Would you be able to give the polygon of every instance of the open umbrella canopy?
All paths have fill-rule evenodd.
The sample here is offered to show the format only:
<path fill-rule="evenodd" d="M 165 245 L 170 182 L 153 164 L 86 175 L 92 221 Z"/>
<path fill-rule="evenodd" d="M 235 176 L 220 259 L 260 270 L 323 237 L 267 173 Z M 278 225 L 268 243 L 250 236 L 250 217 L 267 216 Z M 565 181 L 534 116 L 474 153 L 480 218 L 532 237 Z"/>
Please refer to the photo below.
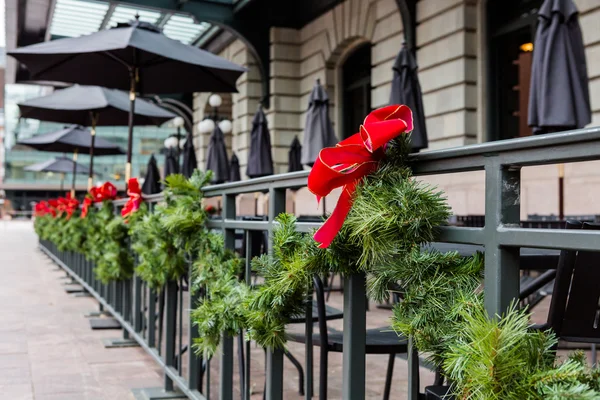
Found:
<path fill-rule="evenodd" d="M 246 175 L 252 178 L 263 176 L 271 175 L 274 173 L 272 157 L 272 152 L 270 138 L 270 134 L 268 129 L 266 117 L 261 106 L 256 113 L 253 119 L 250 141 L 251 141 Z"/>
<path fill-rule="evenodd" d="M 390 97 L 390 104 L 404 104 L 411 108 L 413 115 L 414 129 L 411 135 L 411 149 L 415 152 L 428 147 L 428 140 L 425 119 L 425 115 L 423 107 L 421 86 L 418 79 L 417 72 L 418 67 L 412 54 L 405 44 L 404 44 L 397 57 L 393 66 L 393 74 L 392 87 Z"/>
<path fill-rule="evenodd" d="M 87 174 L 89 173 L 89 168 L 81 164 L 75 162 L 71 159 L 64 157 L 58 157 L 46 161 L 30 165 L 24 168 L 25 171 L 41 172 L 66 173 Z"/>
<path fill-rule="evenodd" d="M 338 141 L 335 135 L 329 115 L 329 99 L 325 90 L 321 85 L 318 78 L 309 98 L 309 105 L 307 113 L 302 148 L 302 164 L 312 166 L 323 148 L 335 146 Z"/>
<path fill-rule="evenodd" d="M 297 135 L 293 140 L 288 153 L 288 172 L 294 172 L 304 170 L 301 162 L 301 155 L 302 147 L 299 141 Z"/>
<path fill-rule="evenodd" d="M 229 178 L 229 168 L 226 147 L 223 133 L 216 123 L 215 127 L 210 137 L 207 152 L 206 170 L 210 170 L 213 172 L 211 182 L 214 183 L 221 183 L 227 181 Z"/>
<path fill-rule="evenodd" d="M 156 158 L 152 155 L 149 160 L 147 167 L 146 173 L 142 187 L 142 193 L 147 195 L 159 193 L 161 192 L 161 180 L 160 173 L 158 169 Z"/>
<path fill-rule="evenodd" d="M 234 182 L 241 181 L 241 177 L 239 160 L 235 153 L 233 153 L 230 161 L 229 172 L 230 170 L 229 180 L 230 182 Z"/>
<path fill-rule="evenodd" d="M 49 95 L 37 98 L 18 104 L 22 118 L 31 118 L 46 121 L 76 124 L 84 126 L 119 126 L 128 125 L 129 119 L 130 101 L 128 92 L 96 86 L 85 86 L 75 85 L 65 89 L 58 90 Z M 150 102 L 137 98 L 135 102 L 135 125 L 159 125 L 177 116 L 176 115 Z M 96 115 L 95 120 L 91 120 Z"/>
<path fill-rule="evenodd" d="M 35 136 L 17 142 L 17 144 L 28 146 L 40 151 L 53 152 L 72 153 L 76 152 L 81 153 L 88 153 L 91 146 L 92 137 L 89 130 L 79 125 L 71 125 L 57 131 Z M 102 138 L 97 138 L 95 142 L 94 149 L 95 154 L 100 155 L 117 155 L 124 154 L 124 151 L 118 146 Z"/>
<path fill-rule="evenodd" d="M 186 139 L 183 150 L 183 162 L 181 172 L 185 177 L 190 178 L 195 170 L 197 169 L 197 162 L 195 150 L 193 142 L 193 136 L 191 132 L 187 132 Z"/>
<path fill-rule="evenodd" d="M 129 90 L 131 86 L 130 74 L 135 74 L 140 93 L 174 93 L 199 91 L 216 92 L 236 92 L 235 84 L 238 78 L 246 69 L 209 52 L 167 37 L 154 25 L 136 20 L 111 29 L 103 30 L 85 36 L 55 40 L 23 47 L 7 53 L 28 67 L 32 79 L 76 83 L 87 85 L 95 85 L 125 90 Z"/>
<path fill-rule="evenodd" d="M 539 22 L 534 45 L 529 103 L 528 125 L 533 127 L 534 133 L 538 134 L 578 128 L 582 128 L 591 122 L 591 110 L 585 50 L 576 7 L 572 0 L 545 0 L 538 13 Z"/>

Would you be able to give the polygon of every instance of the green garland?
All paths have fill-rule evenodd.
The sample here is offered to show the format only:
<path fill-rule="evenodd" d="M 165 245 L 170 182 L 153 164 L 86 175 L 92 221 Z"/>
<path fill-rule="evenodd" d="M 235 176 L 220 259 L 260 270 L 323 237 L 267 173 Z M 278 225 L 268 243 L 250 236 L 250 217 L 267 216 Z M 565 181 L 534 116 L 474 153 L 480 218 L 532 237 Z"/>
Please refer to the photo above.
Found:
<path fill-rule="evenodd" d="M 185 275 L 188 270 L 187 258 L 196 256 L 206 240 L 207 232 L 206 226 L 207 214 L 202 205 L 203 194 L 201 188 L 210 182 L 211 173 L 206 173 L 196 170 L 190 179 L 178 174 L 171 175 L 166 178 L 165 199 L 164 204 L 156 205 L 153 213 L 148 212 L 147 206 L 143 205 L 130 219 L 130 234 L 132 238 L 132 248 L 137 255 L 138 261 L 136 272 L 151 288 L 160 289 L 170 280 L 176 280 Z"/>

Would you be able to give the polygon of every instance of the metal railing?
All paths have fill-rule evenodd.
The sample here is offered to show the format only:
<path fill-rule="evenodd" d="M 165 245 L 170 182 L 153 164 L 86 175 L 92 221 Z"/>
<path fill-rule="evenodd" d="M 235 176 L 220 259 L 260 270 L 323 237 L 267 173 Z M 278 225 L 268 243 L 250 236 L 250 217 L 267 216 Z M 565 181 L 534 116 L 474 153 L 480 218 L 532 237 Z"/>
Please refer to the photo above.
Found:
<path fill-rule="evenodd" d="M 483 245 L 485 249 L 485 305 L 490 315 L 501 313 L 519 293 L 520 247 L 583 250 L 600 250 L 600 235 L 596 231 L 574 230 L 530 229 L 520 228 L 520 169 L 527 166 L 595 160 L 600 160 L 600 127 L 550 135 L 502 141 L 422 153 L 410 156 L 414 175 L 444 174 L 480 170 L 485 171 L 485 223 L 483 227 L 442 227 L 440 241 L 444 242 Z M 176 352 L 177 332 L 182 333 L 181 314 L 182 285 L 174 282 L 167 285 L 164 318 L 166 346 L 162 349 L 154 331 L 155 318 L 161 318 L 155 308 L 155 293 L 142 297 L 148 290 L 138 277 L 120 284 L 102 285 L 93 276 L 92 265 L 81 256 L 58 252 L 50 243 L 42 242 L 41 247 L 87 289 L 122 324 L 124 331 L 153 356 L 165 372 L 165 389 L 170 390 L 175 386 L 191 399 L 209 398 L 209 384 L 202 393 L 202 372 L 207 364 L 189 351 L 187 377 L 182 374 L 181 360 L 182 344 L 180 339 L 178 358 Z M 226 248 L 234 249 L 236 230 L 244 230 L 246 237 L 246 254 L 250 254 L 250 231 L 271 231 L 275 217 L 285 211 L 286 189 L 306 186 L 307 172 L 298 172 L 206 187 L 204 197 L 222 197 L 222 219 L 209 221 L 210 228 L 223 230 Z M 366 324 L 365 295 L 365 275 L 358 274 L 344 278 L 343 375 L 343 399 L 360 400 L 365 399 L 365 336 Z M 266 221 L 240 221 L 236 212 L 236 195 L 257 192 L 269 192 L 269 206 Z M 267 348 L 266 399 L 283 400 L 283 352 Z M 228 400 L 233 399 L 233 337 L 223 337 L 220 355 L 219 399 Z M 419 398 L 418 358 L 409 337 L 409 368 L 408 387 L 396 390 L 408 390 L 410 400 Z M 249 399 L 249 379 L 250 347 L 246 344 L 246 358 L 242 367 L 246 373 L 242 385 L 242 398 Z M 314 223 L 297 223 L 298 230 L 307 232 L 319 225 Z M 188 345 L 192 344 L 194 333 L 193 325 L 189 325 Z M 246 259 L 246 279 L 250 278 L 250 260 Z M 153 202 L 161 200 L 159 196 L 147 200 Z M 305 388 L 310 389 L 311 382 L 307 378 Z"/>

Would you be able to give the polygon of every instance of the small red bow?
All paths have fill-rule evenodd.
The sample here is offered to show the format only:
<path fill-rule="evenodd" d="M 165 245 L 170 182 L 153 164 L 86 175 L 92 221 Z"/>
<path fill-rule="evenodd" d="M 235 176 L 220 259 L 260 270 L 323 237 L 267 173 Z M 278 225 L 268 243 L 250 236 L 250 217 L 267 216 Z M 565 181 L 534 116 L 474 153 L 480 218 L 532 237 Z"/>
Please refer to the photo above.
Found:
<path fill-rule="evenodd" d="M 101 202 L 107 200 L 114 200 L 117 195 L 117 189 L 113 184 L 109 182 L 105 182 L 103 185 L 90 188 L 90 194 L 94 202 Z"/>
<path fill-rule="evenodd" d="M 89 207 L 92 205 L 93 201 L 91 197 L 87 196 L 86 196 L 84 200 L 82 205 L 81 218 L 86 218 L 87 215 L 89 211 Z"/>
<path fill-rule="evenodd" d="M 365 119 L 358 133 L 340 142 L 336 146 L 322 149 L 308 177 L 308 189 L 317 196 L 318 202 L 323 197 L 328 195 L 335 188 L 342 187 L 342 192 L 334 211 L 320 229 L 315 233 L 314 238 L 319 244 L 319 248 L 325 248 L 329 246 L 341 228 L 352 206 L 355 189 L 361 178 L 373 172 L 377 169 L 379 161 L 385 156 L 385 146 L 391 140 L 404 133 L 410 133 L 413 129 L 412 111 L 406 105 L 392 105 L 372 111 Z"/>
<path fill-rule="evenodd" d="M 139 209 L 142 199 L 141 193 L 141 189 L 137 178 L 131 178 L 128 183 L 128 189 L 127 194 L 129 195 L 129 199 L 123 208 L 121 213 L 124 218 L 126 218 L 131 214 Z"/>
<path fill-rule="evenodd" d="M 51 207 L 47 201 L 41 201 L 35 205 L 34 214 L 35 216 L 39 216 L 40 217 L 45 215 L 50 214 L 54 217 L 56 214 L 55 210 Z"/>

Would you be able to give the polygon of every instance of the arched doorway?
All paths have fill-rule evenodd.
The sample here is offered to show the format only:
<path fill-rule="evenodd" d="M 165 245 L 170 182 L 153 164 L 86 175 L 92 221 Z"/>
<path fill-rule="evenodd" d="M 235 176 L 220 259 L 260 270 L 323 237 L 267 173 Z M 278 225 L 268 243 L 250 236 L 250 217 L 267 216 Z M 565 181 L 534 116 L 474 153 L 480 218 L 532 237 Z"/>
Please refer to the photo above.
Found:
<path fill-rule="evenodd" d="M 527 124 L 528 105 L 533 45 L 537 23 L 537 12 L 543 0 L 505 0 L 501 2 L 487 0 L 487 17 L 488 45 L 489 53 L 487 66 L 488 70 L 489 94 L 488 102 L 489 140 L 507 139 L 531 135 L 531 130 Z"/>
<path fill-rule="evenodd" d="M 365 43 L 353 51 L 344 62 L 341 68 L 342 76 L 342 119 L 341 134 L 342 138 L 346 138 L 357 132 L 365 117 L 371 110 L 371 47 L 370 43 Z"/>

